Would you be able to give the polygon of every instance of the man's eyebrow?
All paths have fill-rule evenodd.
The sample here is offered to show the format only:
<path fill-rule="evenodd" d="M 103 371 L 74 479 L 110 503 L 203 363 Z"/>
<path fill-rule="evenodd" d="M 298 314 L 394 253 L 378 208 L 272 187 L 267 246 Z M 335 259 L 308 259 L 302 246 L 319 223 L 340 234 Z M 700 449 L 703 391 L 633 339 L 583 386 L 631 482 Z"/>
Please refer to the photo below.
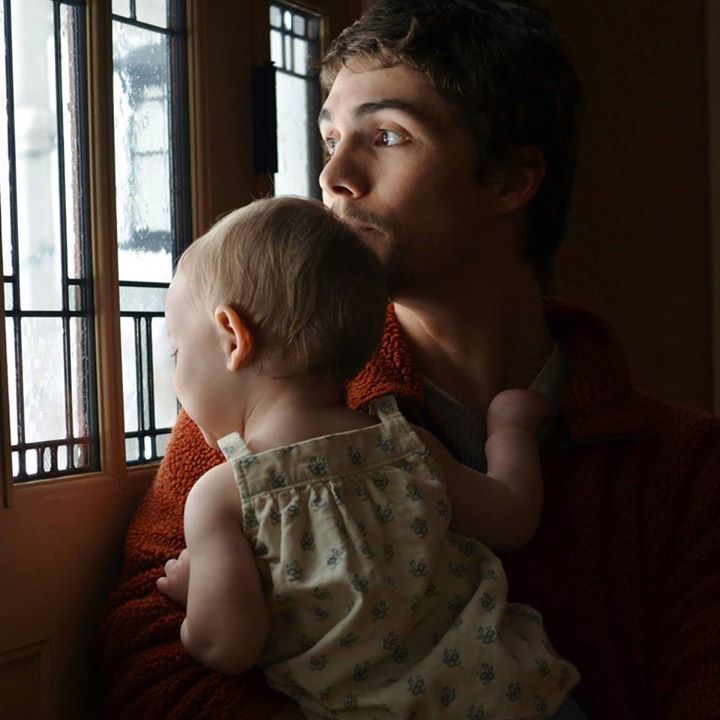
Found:
<path fill-rule="evenodd" d="M 360 119 L 366 117 L 383 110 L 390 109 L 398 110 L 415 118 L 420 119 L 424 118 L 425 114 L 417 104 L 403 100 L 390 98 L 376 101 L 363 103 L 355 107 L 352 112 L 352 116 L 356 119 Z M 318 123 L 327 122 L 332 122 L 332 116 L 330 112 L 327 108 L 322 108 L 318 117 Z"/>

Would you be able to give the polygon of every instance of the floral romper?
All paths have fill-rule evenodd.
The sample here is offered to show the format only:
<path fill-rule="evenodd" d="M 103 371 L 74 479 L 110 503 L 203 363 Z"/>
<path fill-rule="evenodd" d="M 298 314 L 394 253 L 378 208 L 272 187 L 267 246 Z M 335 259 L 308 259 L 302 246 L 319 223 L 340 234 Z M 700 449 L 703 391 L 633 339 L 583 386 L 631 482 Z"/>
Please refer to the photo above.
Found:
<path fill-rule="evenodd" d="M 314 719 L 431 719 L 550 718 L 579 678 L 576 668 L 556 655 L 544 631 L 540 615 L 528 606 L 507 603 L 507 580 L 498 557 L 478 541 L 449 533 L 450 507 L 441 473 L 421 440 L 397 408 L 391 395 L 373 404 L 381 423 L 366 428 L 317 438 L 252 455 L 236 432 L 218 442 L 233 468 L 243 503 L 243 529 L 253 547 L 270 611 L 271 632 L 259 663 L 271 686 L 297 700 L 306 717 Z"/>

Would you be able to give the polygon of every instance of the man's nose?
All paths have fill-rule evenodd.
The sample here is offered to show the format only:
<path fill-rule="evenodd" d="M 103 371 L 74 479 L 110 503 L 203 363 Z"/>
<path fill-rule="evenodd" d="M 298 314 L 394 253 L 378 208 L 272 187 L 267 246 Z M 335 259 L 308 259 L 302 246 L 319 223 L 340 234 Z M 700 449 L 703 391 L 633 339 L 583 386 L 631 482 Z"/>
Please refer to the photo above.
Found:
<path fill-rule="evenodd" d="M 341 197 L 346 200 L 351 199 L 357 199 L 367 194 L 370 188 L 368 169 L 361 163 L 356 151 L 347 143 L 344 148 L 341 142 L 320 173 L 319 182 L 326 204 L 330 204 L 327 200 Z"/>

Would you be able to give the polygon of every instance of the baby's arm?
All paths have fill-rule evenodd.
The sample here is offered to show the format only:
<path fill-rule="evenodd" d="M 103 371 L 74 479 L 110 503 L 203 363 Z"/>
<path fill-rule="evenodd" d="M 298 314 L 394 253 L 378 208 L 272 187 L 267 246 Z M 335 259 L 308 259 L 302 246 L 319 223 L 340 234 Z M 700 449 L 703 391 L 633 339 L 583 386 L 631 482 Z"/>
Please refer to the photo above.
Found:
<path fill-rule="evenodd" d="M 488 436 L 485 447 L 489 473 L 485 475 L 457 462 L 434 436 L 421 429 L 417 429 L 443 473 L 452 509 L 451 531 L 479 539 L 492 549 L 502 551 L 517 549 L 529 542 L 538 527 L 542 505 L 542 481 L 537 444 L 535 434 L 547 410 L 546 402 L 538 395 L 524 390 L 506 390 L 495 397 L 489 407 L 487 417 Z"/>
<path fill-rule="evenodd" d="M 185 530 L 189 568 L 189 582 L 187 600 L 187 614 L 181 628 L 181 641 L 190 654 L 208 667 L 224 673 L 241 673 L 252 667 L 258 660 L 267 638 L 269 623 L 268 612 L 252 550 L 242 531 L 242 503 L 228 463 L 223 463 L 206 472 L 191 489 L 185 508 Z"/>

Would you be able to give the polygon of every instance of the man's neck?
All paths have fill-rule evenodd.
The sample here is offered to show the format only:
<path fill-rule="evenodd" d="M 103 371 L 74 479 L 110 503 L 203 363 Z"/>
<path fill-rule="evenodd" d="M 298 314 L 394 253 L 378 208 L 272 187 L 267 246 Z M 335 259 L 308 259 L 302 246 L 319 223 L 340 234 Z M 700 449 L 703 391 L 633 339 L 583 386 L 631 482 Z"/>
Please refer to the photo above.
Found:
<path fill-rule="evenodd" d="M 502 283 L 484 283 L 480 277 L 476 282 L 477 291 L 469 297 L 461 292 L 455 293 L 449 288 L 435 299 L 397 299 L 395 305 L 397 319 L 406 336 L 420 373 L 433 383 L 470 408 L 484 410 L 495 395 L 503 389 L 529 386 L 552 352 L 554 344 L 548 329 L 539 292 L 531 276 L 520 276 L 513 281 L 505 276 Z"/>

